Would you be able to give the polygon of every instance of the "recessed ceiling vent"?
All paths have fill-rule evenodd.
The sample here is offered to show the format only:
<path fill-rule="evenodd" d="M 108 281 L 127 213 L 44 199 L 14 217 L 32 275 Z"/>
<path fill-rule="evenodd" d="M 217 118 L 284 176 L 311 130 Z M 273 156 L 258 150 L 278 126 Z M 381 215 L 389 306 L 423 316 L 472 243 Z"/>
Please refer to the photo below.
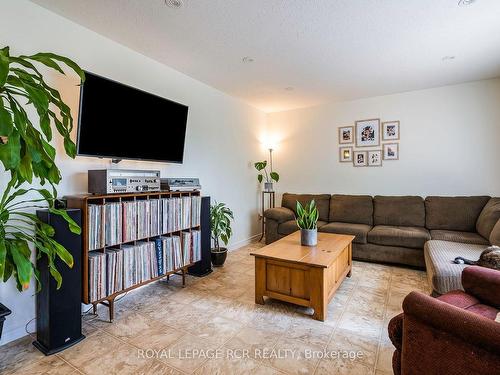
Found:
<path fill-rule="evenodd" d="M 172 8 L 177 9 L 178 9 L 184 6 L 183 0 L 165 0 L 165 5 Z"/>

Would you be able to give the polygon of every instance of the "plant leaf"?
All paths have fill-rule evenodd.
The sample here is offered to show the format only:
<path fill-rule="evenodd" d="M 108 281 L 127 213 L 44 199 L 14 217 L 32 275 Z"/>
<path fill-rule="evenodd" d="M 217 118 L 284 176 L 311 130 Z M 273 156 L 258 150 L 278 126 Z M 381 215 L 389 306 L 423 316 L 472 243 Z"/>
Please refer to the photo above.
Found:
<path fill-rule="evenodd" d="M 8 136 L 12 133 L 13 129 L 13 121 L 10 113 L 5 109 L 2 96 L 1 98 L 0 96 L 0 136 Z"/>
<path fill-rule="evenodd" d="M 50 212 L 61 216 L 61 217 L 65 219 L 71 232 L 75 234 L 81 234 L 81 229 L 79 225 L 68 215 L 66 211 L 58 209 L 53 208 L 49 208 Z"/>
<path fill-rule="evenodd" d="M 17 279 L 23 290 L 28 289 L 32 273 L 32 269 L 30 259 L 23 254 L 27 250 L 29 254 L 30 252 L 28 245 L 26 241 L 18 240 L 10 241 L 9 249 L 13 260 L 16 267 L 16 275 Z"/>
<path fill-rule="evenodd" d="M 4 271 L 5 269 L 6 257 L 6 253 L 7 251 L 5 243 L 5 239 L 1 238 L 0 239 L 0 279 L 3 278 Z"/>
<path fill-rule="evenodd" d="M 280 181 L 279 180 L 279 174 L 276 172 L 271 172 L 270 175 L 271 179 L 275 181 L 276 182 Z"/>
<path fill-rule="evenodd" d="M 6 82 L 9 70 L 9 47 L 5 47 L 1 49 L 0 50 L 0 87 L 4 86 Z"/>

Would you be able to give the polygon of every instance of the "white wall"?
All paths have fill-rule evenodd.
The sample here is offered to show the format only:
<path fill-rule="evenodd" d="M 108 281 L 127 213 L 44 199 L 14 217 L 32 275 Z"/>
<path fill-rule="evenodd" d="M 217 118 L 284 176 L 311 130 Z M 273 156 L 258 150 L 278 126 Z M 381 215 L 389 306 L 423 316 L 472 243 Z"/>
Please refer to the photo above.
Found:
<path fill-rule="evenodd" d="M 500 196 L 500 78 L 451 86 L 352 101 L 327 104 L 310 108 L 287 111 L 268 115 L 268 129 L 270 136 L 276 138 L 278 145 L 275 154 L 275 168 L 281 175 L 279 191 L 322 193 L 418 195 L 461 195 L 488 194 Z M 379 118 L 383 121 L 401 120 L 400 160 L 384 162 L 383 167 L 354 167 L 349 163 L 339 163 L 338 127 L 353 125 L 355 120 Z"/>
<path fill-rule="evenodd" d="M 263 155 L 259 140 L 265 124 L 265 114 L 204 84 L 69 21 L 27 1 L 0 0 L 2 19 L 0 23 L 0 46 L 10 45 L 12 54 L 30 54 L 43 51 L 55 52 L 72 58 L 85 69 L 190 106 L 184 165 L 122 161 L 118 168 L 160 169 L 163 176 L 200 177 L 203 193 L 219 201 L 225 202 L 233 209 L 235 214 L 233 247 L 242 244 L 260 231 L 257 218 L 258 194 L 256 175 L 251 163 Z M 7 319 L 1 344 L 23 335 L 26 322 L 35 316 L 33 289 L 19 294 L 13 282 L 6 284 L 0 283 L 0 301 L 14 311 Z M 101 160 L 94 158 L 78 157 L 74 160 L 64 156 L 62 145 L 57 146 L 59 154 L 58 162 L 63 174 L 63 180 L 59 188 L 60 195 L 86 192 L 87 183 L 86 170 L 111 167 L 109 160 Z M 76 118 L 78 105 L 78 90 L 76 77 L 58 78 L 55 83 L 60 89 L 66 102 L 70 105 Z M 4 187 L 8 176 L 3 170 L 0 174 L 0 190 Z M 161 124 L 153 137 L 162 133 Z"/>

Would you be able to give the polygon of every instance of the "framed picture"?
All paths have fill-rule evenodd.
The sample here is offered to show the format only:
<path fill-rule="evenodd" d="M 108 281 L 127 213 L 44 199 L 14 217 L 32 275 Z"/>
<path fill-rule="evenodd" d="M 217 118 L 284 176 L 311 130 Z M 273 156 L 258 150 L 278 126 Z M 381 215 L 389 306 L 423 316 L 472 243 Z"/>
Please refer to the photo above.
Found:
<path fill-rule="evenodd" d="M 386 160 L 398 160 L 399 158 L 399 144 L 397 143 L 392 143 L 388 144 L 383 144 L 383 159 Z"/>
<path fill-rule="evenodd" d="M 340 147 L 339 150 L 339 161 L 342 162 L 352 162 L 353 158 L 353 148 L 351 147 Z"/>
<path fill-rule="evenodd" d="M 380 150 L 372 150 L 367 152 L 367 158 L 368 166 L 382 166 L 382 151 Z"/>
<path fill-rule="evenodd" d="M 356 135 L 356 147 L 371 147 L 380 145 L 380 119 L 369 119 L 365 120 L 356 121 L 355 125 Z"/>
<path fill-rule="evenodd" d="M 352 126 L 348 126 L 344 127 L 340 127 L 338 128 L 339 134 L 339 143 L 342 144 L 349 144 L 354 142 L 354 127 Z"/>
<path fill-rule="evenodd" d="M 382 139 L 385 140 L 399 140 L 400 138 L 400 122 L 398 121 L 390 121 L 388 122 L 383 122 L 382 125 Z"/>
<path fill-rule="evenodd" d="M 366 166 L 367 164 L 367 152 L 365 151 L 354 151 L 353 154 L 353 163 L 355 167 L 359 167 Z"/>

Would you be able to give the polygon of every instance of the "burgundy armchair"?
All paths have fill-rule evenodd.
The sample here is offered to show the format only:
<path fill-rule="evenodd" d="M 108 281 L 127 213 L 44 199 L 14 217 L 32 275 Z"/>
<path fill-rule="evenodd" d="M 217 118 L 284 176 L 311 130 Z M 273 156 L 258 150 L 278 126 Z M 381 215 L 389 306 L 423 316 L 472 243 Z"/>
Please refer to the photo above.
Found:
<path fill-rule="evenodd" d="M 464 268 L 462 275 L 462 282 L 465 292 L 459 290 L 450 292 L 435 298 L 413 291 L 403 300 L 403 312 L 391 319 L 388 326 L 389 336 L 396 349 L 392 360 L 394 375 L 437 374 L 458 374 L 462 375 L 477 374 L 498 374 L 500 370 L 500 323 L 495 321 L 500 309 L 500 271 L 476 266 Z"/>

